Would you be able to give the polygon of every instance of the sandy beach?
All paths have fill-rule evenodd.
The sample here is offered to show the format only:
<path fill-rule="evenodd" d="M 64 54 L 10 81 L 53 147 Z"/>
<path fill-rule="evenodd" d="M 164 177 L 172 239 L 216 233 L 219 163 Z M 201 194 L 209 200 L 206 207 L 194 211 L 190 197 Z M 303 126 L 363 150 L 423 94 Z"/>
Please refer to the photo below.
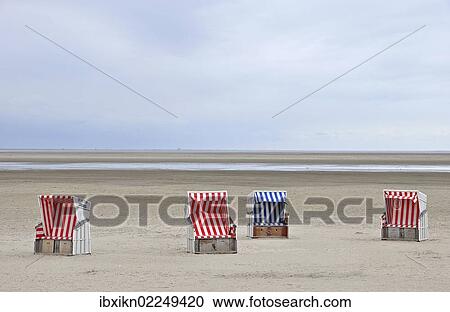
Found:
<path fill-rule="evenodd" d="M 91 170 L 23 170 L 19 171 L 0 171 L 0 241 L 2 247 L 0 251 L 0 291 L 262 291 L 450 291 L 450 173 L 367 173 L 261 172 L 239 171 Z M 290 238 L 286 240 L 250 240 L 245 237 L 245 223 L 241 222 L 238 229 L 238 255 L 192 255 L 186 253 L 186 227 L 165 224 L 159 215 L 157 204 L 148 205 L 148 226 L 139 226 L 138 205 L 130 204 L 130 215 L 122 225 L 111 227 L 92 227 L 93 254 L 89 256 L 61 257 L 33 255 L 34 226 L 39 220 L 38 195 L 44 193 L 85 194 L 89 196 L 103 194 L 120 196 L 139 195 L 183 196 L 190 190 L 227 190 L 231 196 L 243 196 L 255 189 L 286 189 L 291 203 L 290 212 L 301 219 L 305 210 L 323 210 L 324 207 L 304 204 L 308 197 L 328 197 L 337 204 L 342 198 L 359 197 L 373 199 L 374 207 L 383 207 L 382 189 L 386 188 L 417 189 L 427 194 L 430 223 L 430 240 L 421 243 L 380 241 L 379 215 L 375 215 L 372 223 L 365 221 L 361 224 L 345 224 L 333 213 L 335 224 L 327 225 L 319 220 L 313 220 L 311 224 L 295 224 L 290 227 Z M 94 153 L 66 152 L 12 152 L 0 152 L 0 162 L 89 162 L 93 161 L 136 162 L 181 161 L 210 162 L 276 162 L 335 163 L 450 164 L 450 154 L 381 154 L 221 153 L 140 153 L 98 152 Z M 93 213 L 101 219 L 117 215 L 117 209 L 110 204 L 96 206 Z M 351 216 L 365 216 L 365 204 L 347 208 L 346 213 Z M 180 217 L 184 208 L 178 204 L 170 212 Z"/>

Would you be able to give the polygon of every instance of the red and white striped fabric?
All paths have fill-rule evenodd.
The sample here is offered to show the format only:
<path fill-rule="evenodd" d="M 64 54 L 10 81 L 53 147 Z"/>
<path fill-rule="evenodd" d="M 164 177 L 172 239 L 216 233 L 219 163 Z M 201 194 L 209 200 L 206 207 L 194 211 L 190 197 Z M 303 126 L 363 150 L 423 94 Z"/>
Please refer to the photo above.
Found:
<path fill-rule="evenodd" d="M 407 227 L 414 228 L 418 226 L 418 221 L 420 213 L 418 195 L 417 191 L 384 191 L 384 194 L 386 206 L 386 215 L 385 219 L 384 226 L 389 227 Z"/>
<path fill-rule="evenodd" d="M 230 225 L 230 220 L 227 202 L 227 191 L 222 191 L 220 192 L 188 192 L 189 214 L 194 230 L 194 234 L 195 238 L 236 238 L 235 228 Z"/>
<path fill-rule="evenodd" d="M 35 226 L 36 235 L 35 238 L 38 239 L 43 239 L 45 237 L 43 227 L 42 222 L 41 222 Z"/>
<path fill-rule="evenodd" d="M 41 211 L 43 234 L 42 238 L 49 239 L 72 239 L 73 232 L 76 222 L 76 209 L 73 196 L 61 195 L 40 195 L 39 200 Z"/>

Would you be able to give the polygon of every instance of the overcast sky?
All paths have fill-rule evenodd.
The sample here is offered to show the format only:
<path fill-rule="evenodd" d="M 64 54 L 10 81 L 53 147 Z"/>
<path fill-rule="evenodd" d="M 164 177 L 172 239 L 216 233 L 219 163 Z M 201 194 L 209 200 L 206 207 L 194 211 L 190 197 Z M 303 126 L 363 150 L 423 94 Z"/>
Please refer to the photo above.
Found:
<path fill-rule="evenodd" d="M 450 1 L 357 1 L 94 1 L 0 1 L 0 148 L 231 149 L 348 150 L 450 150 Z M 179 117 L 171 116 L 27 29 L 26 24 L 155 101 Z M 277 117 L 271 117 L 293 102 L 393 43 L 423 25 L 427 27 Z"/>

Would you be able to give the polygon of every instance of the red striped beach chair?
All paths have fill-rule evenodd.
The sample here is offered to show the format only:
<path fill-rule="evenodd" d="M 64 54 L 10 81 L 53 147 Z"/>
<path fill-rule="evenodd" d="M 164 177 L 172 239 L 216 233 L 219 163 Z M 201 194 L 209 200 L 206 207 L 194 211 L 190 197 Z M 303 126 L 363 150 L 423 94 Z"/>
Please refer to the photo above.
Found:
<path fill-rule="evenodd" d="M 288 238 L 288 214 L 286 211 L 286 204 L 287 192 L 283 191 L 252 191 L 247 198 L 247 217 L 248 221 L 247 226 L 247 236 L 251 238 Z"/>
<path fill-rule="evenodd" d="M 428 222 L 427 199 L 426 195 L 418 191 L 384 190 L 384 194 L 386 211 L 381 217 L 381 239 L 386 240 L 401 240 L 420 241 L 427 240 L 429 235 L 428 230 Z"/>
<path fill-rule="evenodd" d="M 228 199 L 226 191 L 218 192 L 188 192 L 188 199 L 186 207 L 186 219 L 189 224 L 188 228 L 187 247 L 187 251 L 191 253 L 201 254 L 208 253 L 214 254 L 237 253 L 236 227 L 231 220 L 229 213 Z"/>
<path fill-rule="evenodd" d="M 36 254 L 53 254 L 68 255 L 91 254 L 91 249 L 90 222 L 89 223 L 90 207 L 90 202 L 82 200 L 74 196 L 62 195 L 42 195 L 38 197 L 41 215 L 41 222 L 35 228 L 35 239 L 34 250 Z"/>

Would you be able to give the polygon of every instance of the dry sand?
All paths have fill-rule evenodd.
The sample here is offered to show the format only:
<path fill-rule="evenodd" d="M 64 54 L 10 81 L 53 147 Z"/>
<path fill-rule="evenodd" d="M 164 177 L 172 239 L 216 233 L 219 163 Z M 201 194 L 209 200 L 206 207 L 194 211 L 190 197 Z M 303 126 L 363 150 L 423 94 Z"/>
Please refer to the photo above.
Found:
<path fill-rule="evenodd" d="M 0 243 L 0 291 L 236 291 L 450 291 L 450 174 L 382 173 L 199 172 L 166 171 L 0 171 Z M 419 243 L 383 241 L 379 239 L 379 215 L 375 216 L 373 224 L 342 225 L 334 212 L 335 225 L 325 225 L 316 220 L 312 225 L 291 225 L 289 240 L 250 240 L 245 237 L 245 224 L 240 224 L 238 232 L 238 255 L 192 255 L 186 253 L 185 227 L 166 225 L 158 215 L 157 205 L 149 205 L 148 227 L 138 227 L 138 205 L 130 205 L 130 216 L 124 224 L 116 227 L 92 227 L 93 254 L 89 256 L 61 257 L 33 255 L 34 225 L 40 220 L 36 196 L 42 193 L 111 194 L 121 196 L 137 194 L 142 195 L 183 195 L 189 190 L 227 190 L 232 195 L 245 195 L 254 189 L 286 189 L 292 204 L 291 215 L 302 215 L 304 210 L 320 210 L 324 207 L 304 205 L 305 199 L 312 196 L 327 196 L 336 202 L 345 197 L 372 197 L 376 207 L 382 207 L 382 190 L 386 188 L 419 189 L 428 195 L 431 240 Z M 27 160 L 58 161 L 111 161 L 111 157 L 131 161 L 166 159 L 205 161 L 209 160 L 242 161 L 237 153 L 231 154 L 197 155 L 137 153 L 122 157 L 116 153 L 101 156 L 72 153 L 68 155 L 55 153 L 46 154 L 34 153 L 0 153 L 0 161 L 22 161 Z M 242 159 L 259 158 L 292 161 L 303 158 L 316 159 L 325 158 L 325 163 L 339 163 L 343 159 L 358 163 L 412 163 L 450 163 L 450 156 L 404 155 L 384 155 L 327 155 L 323 156 L 287 154 L 266 155 L 246 154 Z M 95 207 L 95 214 L 100 217 L 111 216 L 118 212 L 111 204 Z M 349 215 L 364 215 L 364 205 L 347 209 Z M 182 206 L 176 206 L 171 213 L 181 214 Z"/>

